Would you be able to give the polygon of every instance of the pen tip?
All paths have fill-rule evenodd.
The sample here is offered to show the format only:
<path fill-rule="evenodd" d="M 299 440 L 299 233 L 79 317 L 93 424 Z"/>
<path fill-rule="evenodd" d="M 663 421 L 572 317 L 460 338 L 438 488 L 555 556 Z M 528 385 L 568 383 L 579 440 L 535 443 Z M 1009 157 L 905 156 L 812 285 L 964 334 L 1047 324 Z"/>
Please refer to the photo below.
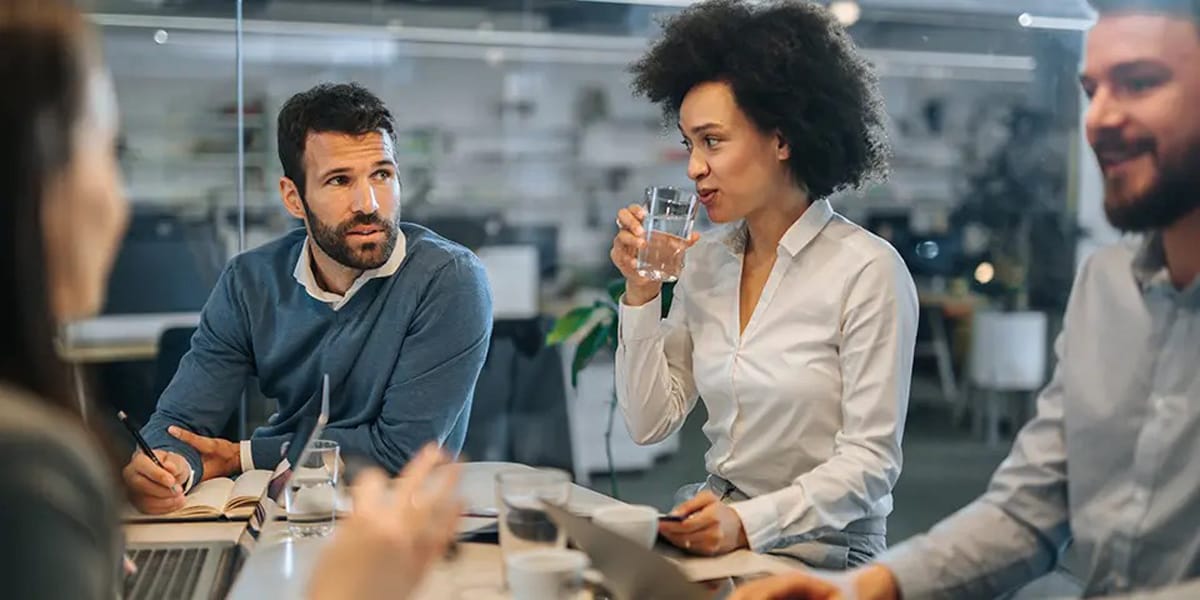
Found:
<path fill-rule="evenodd" d="M 119 419 L 123 421 L 127 419 L 127 414 L 123 411 L 118 411 L 117 415 Z"/>

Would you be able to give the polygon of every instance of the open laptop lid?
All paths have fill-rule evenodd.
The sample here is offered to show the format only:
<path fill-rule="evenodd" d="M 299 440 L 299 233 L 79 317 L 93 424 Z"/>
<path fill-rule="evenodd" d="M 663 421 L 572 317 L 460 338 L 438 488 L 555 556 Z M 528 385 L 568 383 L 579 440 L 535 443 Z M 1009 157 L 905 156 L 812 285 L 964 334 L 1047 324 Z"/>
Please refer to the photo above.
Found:
<path fill-rule="evenodd" d="M 704 587 L 690 581 L 680 569 L 669 560 L 642 546 L 620 535 L 593 524 L 588 519 L 574 515 L 561 508 L 544 502 L 548 515 L 590 559 L 593 567 L 602 573 L 605 587 L 615 593 L 618 598 L 654 598 L 658 600 L 693 600 L 710 598 L 711 594 Z"/>

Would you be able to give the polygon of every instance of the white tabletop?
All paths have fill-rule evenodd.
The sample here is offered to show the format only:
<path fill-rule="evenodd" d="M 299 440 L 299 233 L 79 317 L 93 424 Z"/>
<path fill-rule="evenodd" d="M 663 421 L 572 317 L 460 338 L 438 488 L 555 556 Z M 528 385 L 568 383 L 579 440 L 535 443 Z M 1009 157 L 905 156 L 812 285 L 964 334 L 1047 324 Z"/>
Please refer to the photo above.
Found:
<path fill-rule="evenodd" d="M 233 600 L 249 600 L 303 597 L 306 583 L 326 539 L 290 539 L 285 521 L 276 521 L 268 525 L 256 549 L 246 562 L 229 596 Z M 492 544 L 461 543 L 456 558 L 441 563 L 430 573 L 417 596 L 419 600 L 453 600 L 457 598 L 502 598 L 502 562 L 499 546 Z M 176 523 L 127 524 L 126 537 L 131 542 L 212 541 L 235 541 L 244 527 L 244 522 Z M 478 511 L 495 508 L 494 478 L 497 472 L 530 469 L 518 463 L 464 463 L 461 494 L 466 505 Z M 792 567 L 777 560 L 743 551 L 720 559 L 693 559 L 680 566 L 694 579 L 697 570 L 709 573 L 716 577 L 725 577 L 723 570 L 742 572 L 778 572 Z M 571 512 L 588 514 L 597 507 L 615 504 L 619 501 L 584 487 L 572 485 Z M 495 519 L 468 519 L 460 522 L 460 530 L 465 531 L 490 523 Z"/>
<path fill-rule="evenodd" d="M 256 549 L 246 562 L 229 597 L 234 600 L 245 599 L 295 598 L 303 597 L 304 587 L 321 548 L 327 540 L 321 539 L 290 540 L 284 520 L 268 524 Z M 435 600 L 452 599 L 468 588 L 499 590 L 502 579 L 500 549 L 494 544 L 460 544 L 456 559 L 439 564 L 427 579 L 417 598 Z M 125 527 L 127 541 L 132 542 L 211 541 L 237 541 L 245 522 L 133 523 Z M 460 494 L 465 504 L 473 510 L 483 511 L 495 509 L 495 475 L 500 472 L 531 469 L 527 466 L 511 463 L 478 462 L 464 464 Z M 573 485 L 570 505 L 574 513 L 587 514 L 599 506 L 615 504 L 619 501 L 578 485 Z M 460 523 L 460 530 L 465 531 L 491 523 L 494 519 L 466 519 Z"/>

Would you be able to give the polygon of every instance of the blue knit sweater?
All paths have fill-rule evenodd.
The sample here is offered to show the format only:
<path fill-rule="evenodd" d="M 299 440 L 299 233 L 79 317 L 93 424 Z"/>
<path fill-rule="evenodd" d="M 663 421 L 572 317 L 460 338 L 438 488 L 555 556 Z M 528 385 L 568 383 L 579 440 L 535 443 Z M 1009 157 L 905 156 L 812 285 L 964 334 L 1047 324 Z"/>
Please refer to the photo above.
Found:
<path fill-rule="evenodd" d="M 257 376 L 262 393 L 278 401 L 278 411 L 251 438 L 254 468 L 270 469 L 279 464 L 282 448 L 300 417 L 316 414 L 322 373 L 330 374 L 331 415 L 323 438 L 339 442 L 345 453 L 366 456 L 394 474 L 428 441 L 438 441 L 451 453 L 460 451 L 465 438 L 474 387 L 486 355 L 492 324 L 492 303 L 484 269 L 473 253 L 417 225 L 402 224 L 407 253 L 397 273 L 369 281 L 338 311 L 311 297 L 292 275 L 307 235 L 302 228 L 234 258 L 225 268 L 203 310 L 199 326 L 173 380 L 165 390 L 143 433 L 151 447 L 168 449 L 184 456 L 194 469 L 195 482 L 203 479 L 203 469 L 198 452 L 167 434 L 167 426 L 178 425 L 204 436 L 216 436 L 235 412 L 248 377 Z"/>

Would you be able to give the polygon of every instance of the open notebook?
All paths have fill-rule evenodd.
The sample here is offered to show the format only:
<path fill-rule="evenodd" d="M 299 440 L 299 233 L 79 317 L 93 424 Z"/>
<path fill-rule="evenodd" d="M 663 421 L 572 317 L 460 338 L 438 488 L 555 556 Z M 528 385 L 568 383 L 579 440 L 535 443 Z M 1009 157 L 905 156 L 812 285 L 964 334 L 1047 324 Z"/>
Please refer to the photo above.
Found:
<path fill-rule="evenodd" d="M 271 470 L 252 470 L 242 474 L 235 479 L 225 478 L 216 478 L 205 481 L 196 486 L 187 496 L 187 503 L 183 508 L 163 515 L 150 515 L 144 514 L 131 507 L 127 508 L 123 519 L 127 521 L 215 520 L 223 517 L 236 520 L 246 519 L 250 516 L 263 493 L 272 475 Z"/>

